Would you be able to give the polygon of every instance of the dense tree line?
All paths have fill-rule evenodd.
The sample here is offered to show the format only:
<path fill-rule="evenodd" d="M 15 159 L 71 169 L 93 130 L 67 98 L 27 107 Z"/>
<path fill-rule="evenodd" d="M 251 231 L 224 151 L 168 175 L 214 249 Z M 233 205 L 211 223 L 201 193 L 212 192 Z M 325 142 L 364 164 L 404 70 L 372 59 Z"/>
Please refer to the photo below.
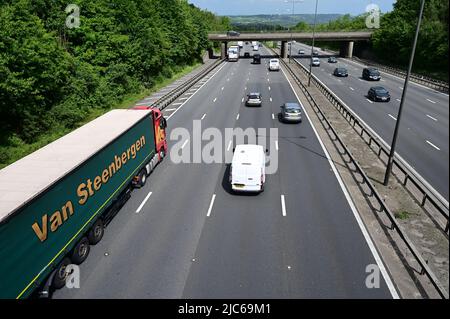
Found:
<path fill-rule="evenodd" d="M 372 51 L 380 61 L 397 66 L 405 67 L 409 60 L 413 38 L 417 24 L 420 5 L 420 0 L 397 0 L 391 12 L 381 15 L 380 28 L 375 30 L 370 46 Z M 414 63 L 415 70 L 422 73 L 439 72 L 445 73 L 448 69 L 448 48 L 449 4 L 448 0 L 427 0 L 425 7 Z M 333 21 L 317 25 L 317 31 L 329 31 L 340 30 L 349 31 L 366 29 L 366 14 L 354 17 L 345 15 Z M 301 21 L 295 28 L 302 31 L 309 31 L 313 27 Z"/>
<path fill-rule="evenodd" d="M 229 19 L 220 18 L 209 12 L 199 9 L 183 0 L 72 0 L 80 9 L 80 27 L 68 28 L 66 22 L 70 13 L 65 12 L 68 2 L 60 0 L 0 0 L 0 146 L 5 146 L 14 138 L 29 144 L 56 125 L 73 128 L 95 108 L 108 108 L 121 101 L 125 95 L 142 91 L 181 68 L 199 61 L 203 52 L 209 45 L 207 38 L 207 31 L 229 29 Z M 69 25 L 76 20 L 68 19 Z"/>

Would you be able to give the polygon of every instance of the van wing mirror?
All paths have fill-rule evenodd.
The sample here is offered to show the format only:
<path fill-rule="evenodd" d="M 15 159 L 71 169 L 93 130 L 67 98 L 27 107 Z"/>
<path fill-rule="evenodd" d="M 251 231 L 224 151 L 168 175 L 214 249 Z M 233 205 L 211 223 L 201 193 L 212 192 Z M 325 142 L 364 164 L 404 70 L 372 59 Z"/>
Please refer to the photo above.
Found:
<path fill-rule="evenodd" d="M 167 121 L 163 116 L 160 121 L 160 127 L 161 129 L 165 129 L 167 126 Z"/>

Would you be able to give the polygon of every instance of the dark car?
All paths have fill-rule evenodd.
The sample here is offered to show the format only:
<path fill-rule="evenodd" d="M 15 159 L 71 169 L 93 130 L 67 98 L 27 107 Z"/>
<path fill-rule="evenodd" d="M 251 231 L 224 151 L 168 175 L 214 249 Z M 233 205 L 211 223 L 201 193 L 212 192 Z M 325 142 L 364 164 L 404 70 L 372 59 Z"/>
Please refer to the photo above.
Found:
<path fill-rule="evenodd" d="M 239 36 L 240 34 L 239 32 L 235 31 L 228 31 L 227 34 L 227 36 Z"/>
<path fill-rule="evenodd" d="M 338 62 L 336 58 L 334 57 L 329 57 L 328 59 L 328 63 L 337 63 Z"/>
<path fill-rule="evenodd" d="M 250 57 L 250 53 L 249 52 L 245 52 L 244 55 L 245 59 L 246 58 Z"/>
<path fill-rule="evenodd" d="M 254 54 L 253 57 L 253 64 L 261 64 L 261 55 L 259 54 Z"/>
<path fill-rule="evenodd" d="M 388 91 L 385 88 L 381 87 L 371 87 L 368 92 L 368 96 L 371 100 L 376 101 L 390 102 L 390 95 Z"/>
<path fill-rule="evenodd" d="M 377 69 L 373 68 L 364 68 L 362 74 L 362 78 L 371 81 L 369 80 L 379 81 L 381 78 L 380 72 Z"/>
<path fill-rule="evenodd" d="M 340 68 L 335 68 L 335 69 L 333 73 L 334 76 L 341 77 L 348 77 L 348 72 L 346 68 L 344 68 L 338 67 Z"/>
<path fill-rule="evenodd" d="M 284 103 L 281 107 L 281 111 L 279 114 L 279 119 L 283 122 L 297 122 L 297 123 L 302 121 L 301 110 L 301 106 L 297 103 Z"/>

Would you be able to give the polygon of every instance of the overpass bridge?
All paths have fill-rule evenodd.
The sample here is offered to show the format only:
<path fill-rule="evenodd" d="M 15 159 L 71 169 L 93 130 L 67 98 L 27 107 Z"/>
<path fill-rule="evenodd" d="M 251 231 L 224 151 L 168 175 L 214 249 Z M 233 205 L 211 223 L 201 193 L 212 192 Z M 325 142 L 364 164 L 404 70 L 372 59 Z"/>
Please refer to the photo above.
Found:
<path fill-rule="evenodd" d="M 267 33 L 242 33 L 238 36 L 230 36 L 226 34 L 208 34 L 208 40 L 222 43 L 222 48 L 221 52 L 222 58 L 224 58 L 227 50 L 228 42 L 235 41 L 281 41 L 281 56 L 285 58 L 287 55 L 287 42 L 292 40 L 301 41 L 311 41 L 313 37 L 313 32 L 269 32 Z M 341 31 L 337 32 L 315 32 L 315 41 L 336 41 L 341 42 L 340 56 L 345 57 L 352 57 L 353 51 L 353 46 L 355 41 L 367 41 L 371 39 L 373 31 L 364 31 L 350 32 Z"/>

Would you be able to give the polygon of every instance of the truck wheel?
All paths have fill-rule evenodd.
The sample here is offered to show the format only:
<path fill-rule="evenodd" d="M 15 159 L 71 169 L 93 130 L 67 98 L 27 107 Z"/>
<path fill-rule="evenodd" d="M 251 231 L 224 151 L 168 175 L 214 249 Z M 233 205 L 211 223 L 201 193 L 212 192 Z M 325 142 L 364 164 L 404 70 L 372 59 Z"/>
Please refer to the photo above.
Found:
<path fill-rule="evenodd" d="M 66 257 L 60 263 L 55 271 L 55 274 L 52 281 L 52 285 L 55 289 L 59 289 L 63 287 L 65 285 L 67 276 L 68 274 L 66 270 L 67 266 L 71 264 L 71 260 L 70 259 Z"/>
<path fill-rule="evenodd" d="M 138 181 L 137 187 L 140 188 L 144 186 L 146 182 L 147 178 L 147 174 L 145 169 L 142 169 L 139 173 L 138 177 L 139 179 L 139 183 Z"/>
<path fill-rule="evenodd" d="M 103 221 L 99 218 L 93 225 L 89 231 L 88 234 L 87 238 L 88 238 L 90 244 L 93 245 L 97 244 L 102 238 L 104 233 L 104 228 Z"/>
<path fill-rule="evenodd" d="M 90 251 L 90 247 L 88 238 L 87 237 L 83 237 L 74 248 L 73 251 L 71 258 L 72 262 L 77 265 L 81 264 L 87 257 Z"/>

